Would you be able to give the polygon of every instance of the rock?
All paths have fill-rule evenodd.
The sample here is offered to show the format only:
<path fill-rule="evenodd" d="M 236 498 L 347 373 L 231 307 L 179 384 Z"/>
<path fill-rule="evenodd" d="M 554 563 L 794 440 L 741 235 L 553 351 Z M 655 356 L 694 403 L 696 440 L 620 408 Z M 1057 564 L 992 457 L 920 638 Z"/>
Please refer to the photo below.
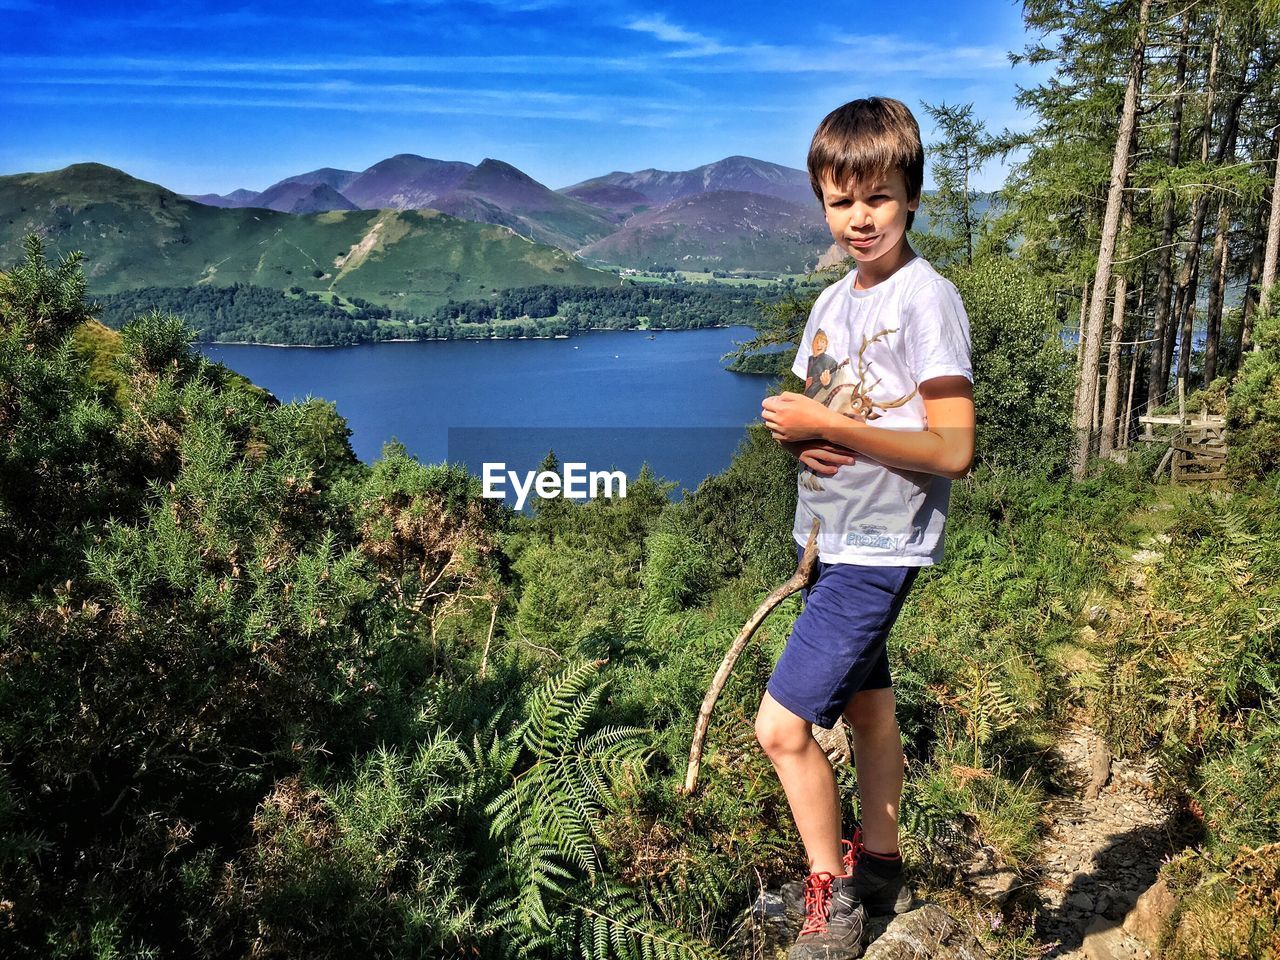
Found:
<path fill-rule="evenodd" d="M 816 725 L 812 725 L 812 732 L 815 739 L 831 761 L 835 763 L 849 765 L 852 761 L 852 749 L 847 726 L 841 718 L 832 729 L 828 730 Z"/>
<path fill-rule="evenodd" d="M 781 891 L 771 891 L 765 890 L 745 913 L 730 938 L 733 954 L 744 957 L 763 958 L 782 958 L 798 932 L 799 926 L 789 914 L 786 895 Z"/>
<path fill-rule="evenodd" d="M 1082 892 L 1076 892 L 1069 897 L 1068 902 L 1074 908 L 1083 912 L 1090 913 L 1094 912 L 1094 901 L 1092 897 Z"/>
<path fill-rule="evenodd" d="M 865 960 L 988 960 L 988 956 L 975 937 L 954 918 L 936 904 L 926 904 L 918 908 L 895 918 L 881 935 L 869 945 L 864 955 Z"/>
<path fill-rule="evenodd" d="M 1017 872 L 1011 869 L 992 864 L 965 871 L 965 881 L 972 890 L 992 904 L 1003 904 L 1012 893 L 1019 879 Z"/>
<path fill-rule="evenodd" d="M 1082 946 L 1086 960 L 1135 960 L 1146 956 L 1147 952 L 1144 946 L 1128 934 L 1117 923 L 1100 916 L 1086 929 Z"/>
<path fill-rule="evenodd" d="M 864 956 L 870 960 L 990 960 L 976 938 L 957 920 L 936 904 L 925 904 L 897 917 L 868 920 L 868 933 L 870 941 Z M 803 884 L 788 883 L 778 890 L 765 890 L 745 913 L 730 939 L 730 955 L 747 959 L 784 960 L 787 950 L 795 940 L 803 920 Z"/>
<path fill-rule="evenodd" d="M 804 883 L 800 881 L 790 881 L 783 884 L 781 888 L 781 895 L 783 899 L 783 903 L 787 913 L 798 929 L 803 922 L 805 913 L 804 900 Z"/>
<path fill-rule="evenodd" d="M 1123 929 L 1152 947 L 1156 947 L 1177 906 L 1177 899 L 1162 878 L 1157 880 L 1138 897 L 1137 901 L 1125 917 L 1123 923 Z"/>
<path fill-rule="evenodd" d="M 1102 788 L 1106 785 L 1110 775 L 1112 757 L 1110 752 L 1104 743 L 1098 742 L 1090 757 L 1090 770 L 1089 781 L 1084 791 L 1085 799 L 1091 801 L 1097 800 Z"/>

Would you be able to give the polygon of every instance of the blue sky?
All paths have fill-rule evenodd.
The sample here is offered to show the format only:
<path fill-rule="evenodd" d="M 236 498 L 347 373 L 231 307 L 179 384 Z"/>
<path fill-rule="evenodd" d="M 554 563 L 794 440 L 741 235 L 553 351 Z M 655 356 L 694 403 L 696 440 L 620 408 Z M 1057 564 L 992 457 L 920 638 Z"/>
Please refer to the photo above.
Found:
<path fill-rule="evenodd" d="M 186 193 L 265 187 L 286 176 L 324 166 L 359 170 L 398 152 L 477 163 L 487 156 L 509 161 L 554 188 L 614 170 L 685 169 L 738 153 L 801 168 L 811 131 L 826 112 L 850 98 L 879 94 L 901 98 L 918 114 L 927 142 L 932 130 L 919 102 L 972 103 L 992 129 L 1025 126 L 1013 103 L 1016 85 L 1038 80 L 1028 67 L 1010 68 L 1006 54 L 1026 44 L 1018 5 L 1007 0 L 872 0 L 835 4 L 718 2 L 689 5 L 631 0 L 482 0 L 466 3 L 400 0 L 258 4 L 0 1 L 0 174 L 55 169 L 74 162 L 96 160 Z M 978 186 L 996 187 L 1002 171 L 993 167 Z"/>

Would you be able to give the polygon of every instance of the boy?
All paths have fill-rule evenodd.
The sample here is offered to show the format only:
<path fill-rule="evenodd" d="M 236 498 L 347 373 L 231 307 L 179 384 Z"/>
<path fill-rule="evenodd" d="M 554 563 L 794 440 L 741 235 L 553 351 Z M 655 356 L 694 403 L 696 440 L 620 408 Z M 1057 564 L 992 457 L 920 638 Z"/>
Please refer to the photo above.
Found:
<path fill-rule="evenodd" d="M 965 477 L 973 457 L 974 425 L 968 320 L 954 286 L 909 248 L 906 235 L 920 201 L 924 160 L 917 122 L 902 102 L 879 97 L 853 101 L 828 114 L 815 133 L 807 159 L 810 178 L 835 242 L 855 261 L 855 269 L 817 297 L 792 370 L 812 389 L 809 360 L 821 350 L 837 366 L 822 396 L 786 392 L 764 400 L 763 418 L 773 434 L 802 464 L 793 534 L 800 551 L 814 519 L 820 520 L 818 574 L 771 678 L 756 720 L 756 736 L 779 774 L 810 864 L 806 888 L 806 920 L 788 960 L 834 960 L 862 955 L 865 916 L 904 912 L 913 898 L 903 882 L 897 819 L 905 767 L 884 641 L 921 566 L 939 562 L 951 479 Z M 862 814 L 861 842 L 842 841 L 839 803 L 831 764 L 811 734 L 811 723 L 830 729 L 842 715 L 851 727 Z"/>

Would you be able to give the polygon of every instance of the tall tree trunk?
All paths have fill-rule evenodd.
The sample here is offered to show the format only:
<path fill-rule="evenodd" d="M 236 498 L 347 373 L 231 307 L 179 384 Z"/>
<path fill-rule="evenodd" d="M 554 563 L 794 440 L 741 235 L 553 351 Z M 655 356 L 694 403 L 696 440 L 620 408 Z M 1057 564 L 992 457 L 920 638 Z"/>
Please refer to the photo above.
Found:
<path fill-rule="evenodd" d="M 1211 261 L 1212 266 L 1207 313 L 1207 324 L 1203 384 L 1206 388 L 1216 377 L 1217 365 L 1228 261 L 1228 251 L 1227 238 L 1230 224 L 1226 199 L 1222 196 L 1219 200 L 1218 220 Z"/>
<path fill-rule="evenodd" d="M 1188 376 L 1192 341 L 1191 331 L 1195 312 L 1202 244 L 1210 197 L 1206 190 L 1195 199 L 1188 241 L 1188 247 L 1179 278 L 1176 300 L 1178 307 L 1175 323 L 1180 316 L 1182 332 L 1178 370 L 1180 379 Z M 1200 161 L 1206 164 L 1210 162 L 1210 144 L 1217 90 L 1224 13 L 1220 11 L 1216 23 L 1210 54 L 1207 78 L 1205 112 L 1201 133 Z M 1234 142 L 1239 110 L 1244 98 L 1243 87 L 1229 106 L 1224 129 L 1214 156 L 1215 163 L 1221 164 Z"/>
<path fill-rule="evenodd" d="M 1082 283 L 1081 298 L 1081 304 L 1078 319 L 1078 327 L 1077 342 L 1075 350 L 1075 363 L 1079 365 L 1082 354 L 1086 327 L 1090 285 L 1087 279 Z M 1079 388 L 1077 383 L 1077 393 Z"/>
<path fill-rule="evenodd" d="M 1128 76 L 1110 178 L 1096 273 L 1088 321 L 1088 338 L 1084 347 L 1080 373 L 1080 385 L 1074 419 L 1076 434 L 1072 477 L 1082 480 L 1087 472 L 1092 436 L 1091 426 L 1096 394 L 1096 380 L 1100 356 L 1100 341 L 1106 314 L 1107 299 L 1119 227 L 1123 192 L 1127 179 L 1131 145 L 1136 119 L 1139 89 L 1141 85 L 1151 0 L 1142 0 L 1139 11 L 1137 29 L 1131 53 Z"/>
<path fill-rule="evenodd" d="M 1196 312 L 1196 303 L 1195 292 L 1198 286 L 1199 272 L 1199 259 L 1192 265 L 1185 301 L 1180 304 L 1181 315 L 1179 350 L 1179 360 L 1176 378 L 1184 382 L 1184 388 L 1189 388 L 1189 376 L 1192 347 L 1194 321 Z"/>
<path fill-rule="evenodd" d="M 1234 358 L 1233 373 L 1240 368 L 1245 353 L 1251 349 L 1253 322 L 1258 305 L 1263 262 L 1263 250 L 1265 243 L 1263 232 L 1264 204 L 1260 203 L 1255 209 L 1255 222 L 1251 231 L 1249 245 L 1251 249 L 1248 278 L 1242 305 L 1242 316 L 1240 350 Z M 1276 133 L 1280 136 L 1280 124 Z"/>
<path fill-rule="evenodd" d="M 1208 206 L 1208 194 L 1203 194 L 1193 203 L 1193 215 L 1187 242 L 1187 252 L 1180 270 L 1175 297 L 1175 307 L 1173 318 L 1175 330 L 1180 326 L 1183 333 L 1179 341 L 1179 363 L 1177 369 L 1180 375 L 1186 374 L 1188 352 L 1190 340 L 1186 333 L 1188 318 L 1194 314 L 1204 227 Z"/>
<path fill-rule="evenodd" d="M 1128 290 L 1128 276 L 1121 270 L 1116 276 L 1114 284 L 1114 297 L 1106 374 L 1105 395 L 1101 420 L 1098 457 L 1107 458 L 1115 445 L 1116 419 L 1121 379 L 1121 346 L 1124 339 L 1126 301 Z M 1127 252 L 1132 213 L 1126 203 L 1118 248 L 1123 259 Z"/>
<path fill-rule="evenodd" d="M 1204 386 L 1208 386 L 1217 375 L 1218 359 L 1220 347 L 1221 324 L 1229 263 L 1228 237 L 1230 226 L 1230 209 L 1227 195 L 1223 193 L 1218 198 L 1218 218 L 1211 261 L 1210 285 L 1207 312 L 1204 372 Z M 1235 159 L 1240 114 L 1248 89 L 1247 81 L 1252 56 L 1251 52 L 1244 55 L 1241 70 L 1241 82 L 1227 110 L 1224 130 L 1217 149 L 1216 162 L 1220 165 Z"/>
<path fill-rule="evenodd" d="M 1167 391 L 1168 369 L 1165 357 L 1172 355 L 1173 325 L 1169 323 L 1173 293 L 1173 241 L 1175 226 L 1176 198 L 1173 190 L 1169 190 L 1164 198 L 1156 299 L 1156 311 L 1152 335 L 1156 342 L 1152 344 L 1147 387 L 1147 407 L 1150 411 L 1161 403 Z M 1179 167 L 1181 160 L 1182 125 L 1187 67 L 1187 49 L 1191 20 L 1191 12 L 1189 7 L 1183 14 L 1175 71 L 1175 94 L 1173 100 L 1170 139 L 1167 162 L 1171 168 Z"/>
<path fill-rule="evenodd" d="M 1275 136 L 1277 145 L 1274 180 L 1271 195 L 1271 204 L 1262 272 L 1260 283 L 1260 310 L 1266 311 L 1275 298 L 1274 286 L 1276 282 L 1277 270 L 1277 261 L 1280 256 L 1280 126 Z M 1259 350 L 1260 346 L 1254 342 L 1253 351 Z"/>
<path fill-rule="evenodd" d="M 1130 432 L 1133 420 L 1133 400 L 1136 381 L 1142 355 L 1143 344 L 1137 343 L 1133 348 L 1130 358 L 1130 370 L 1126 403 L 1121 424 L 1118 428 L 1119 446 L 1125 450 L 1130 446 Z"/>

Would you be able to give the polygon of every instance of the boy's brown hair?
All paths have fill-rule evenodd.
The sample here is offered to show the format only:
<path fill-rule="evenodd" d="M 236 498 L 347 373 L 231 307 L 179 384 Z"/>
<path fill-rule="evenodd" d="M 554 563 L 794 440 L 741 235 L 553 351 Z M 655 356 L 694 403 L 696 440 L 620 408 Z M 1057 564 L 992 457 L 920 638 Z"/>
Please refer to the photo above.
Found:
<path fill-rule="evenodd" d="M 886 177 L 894 168 L 902 172 L 909 200 L 920 197 L 923 181 L 924 157 L 918 124 L 908 107 L 899 100 L 882 97 L 872 97 L 848 102 L 829 113 L 819 125 L 812 140 L 808 155 L 808 169 L 811 185 L 819 201 L 823 199 L 820 181 L 824 173 L 835 183 L 841 185 Z M 915 214 L 913 210 L 908 215 L 906 228 L 911 229 Z"/>

